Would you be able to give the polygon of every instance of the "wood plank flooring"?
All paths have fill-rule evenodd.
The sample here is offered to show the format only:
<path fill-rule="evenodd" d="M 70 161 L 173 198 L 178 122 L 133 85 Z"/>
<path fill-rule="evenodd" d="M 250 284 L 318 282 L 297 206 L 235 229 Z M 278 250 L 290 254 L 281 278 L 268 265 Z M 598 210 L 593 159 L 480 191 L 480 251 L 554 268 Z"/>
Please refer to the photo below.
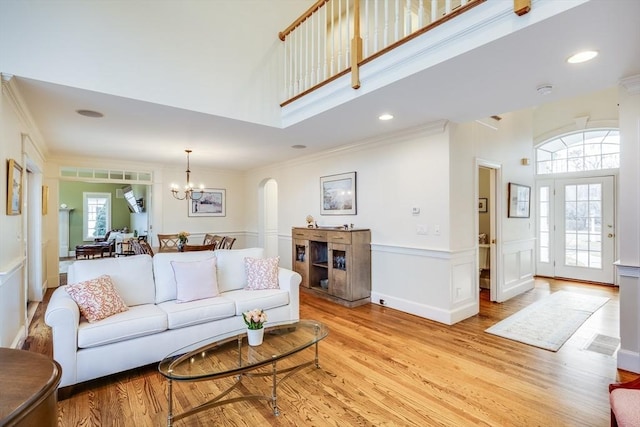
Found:
<path fill-rule="evenodd" d="M 319 320 L 329 325 L 330 334 L 320 345 L 320 369 L 310 367 L 286 379 L 278 389 L 279 417 L 274 416 L 266 402 L 241 402 L 213 409 L 176 422 L 176 426 L 540 426 L 609 426 L 608 383 L 633 379 L 638 375 L 617 370 L 615 358 L 584 349 L 595 333 L 618 337 L 618 288 L 537 278 L 535 289 L 502 304 L 492 303 L 483 295 L 480 314 L 455 325 L 447 326 L 377 305 L 367 305 L 350 309 L 301 293 L 301 317 Z M 59 426 L 166 426 L 167 404 L 167 383 L 157 371 L 156 364 L 76 386 L 70 398 L 59 401 Z M 555 353 L 484 333 L 485 329 L 548 294 L 561 289 L 566 291 L 610 297 L 608 303 L 590 317 L 559 351 Z M 176 412 L 210 398 L 229 384 L 229 380 L 220 384 L 211 382 L 179 383 L 174 386 Z M 46 300 L 37 310 L 27 342 L 29 350 L 52 356 L 50 331 L 43 321 Z M 244 383 L 247 388 L 269 392 L 269 380 L 256 378 Z M 292 357 L 291 364 L 312 358 L 314 352 L 310 349 Z"/>

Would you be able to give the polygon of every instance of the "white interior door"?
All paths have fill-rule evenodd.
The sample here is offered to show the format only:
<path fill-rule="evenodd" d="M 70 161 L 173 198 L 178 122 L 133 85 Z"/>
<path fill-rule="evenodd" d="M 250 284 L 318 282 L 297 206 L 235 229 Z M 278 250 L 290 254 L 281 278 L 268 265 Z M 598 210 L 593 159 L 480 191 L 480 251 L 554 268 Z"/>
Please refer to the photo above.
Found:
<path fill-rule="evenodd" d="M 553 240 L 555 256 L 554 276 L 589 281 L 614 284 L 614 272 L 613 265 L 615 252 L 614 195 L 614 181 L 612 176 L 605 177 L 568 179 L 555 181 L 555 229 Z"/>

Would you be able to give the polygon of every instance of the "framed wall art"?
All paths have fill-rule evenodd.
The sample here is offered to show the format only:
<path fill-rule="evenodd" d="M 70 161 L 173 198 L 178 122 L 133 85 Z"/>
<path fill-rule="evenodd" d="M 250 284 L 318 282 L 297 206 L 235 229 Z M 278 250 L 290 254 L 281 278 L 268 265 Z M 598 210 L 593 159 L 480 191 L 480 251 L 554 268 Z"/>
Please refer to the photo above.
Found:
<path fill-rule="evenodd" d="M 320 177 L 321 205 L 321 215 L 355 215 L 357 212 L 356 199 L 356 172 L 346 173 Z"/>
<path fill-rule="evenodd" d="M 7 215 L 21 215 L 22 195 L 22 168 L 14 159 L 9 159 L 7 162 L 8 169 L 7 170 Z"/>
<path fill-rule="evenodd" d="M 481 213 L 486 213 L 488 212 L 488 208 L 487 205 L 488 199 L 486 198 L 479 198 L 478 207 L 478 212 Z"/>
<path fill-rule="evenodd" d="M 508 183 L 508 217 L 513 218 L 529 218 L 530 214 L 530 188 L 529 186 L 512 183 Z"/>
<path fill-rule="evenodd" d="M 201 197 L 196 200 L 189 200 L 188 207 L 188 217 L 222 217 L 226 216 L 226 189 L 221 189 L 205 188 Z M 193 192 L 197 194 L 197 189 Z"/>

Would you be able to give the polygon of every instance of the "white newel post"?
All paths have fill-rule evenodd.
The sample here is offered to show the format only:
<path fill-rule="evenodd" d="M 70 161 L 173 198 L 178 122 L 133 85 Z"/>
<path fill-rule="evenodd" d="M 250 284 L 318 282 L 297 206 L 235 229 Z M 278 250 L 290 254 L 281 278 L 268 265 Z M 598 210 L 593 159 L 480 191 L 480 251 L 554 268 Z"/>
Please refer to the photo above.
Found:
<path fill-rule="evenodd" d="M 617 229 L 620 251 L 617 267 L 620 290 L 619 296 L 620 304 L 620 329 L 621 347 L 618 352 L 617 361 L 618 368 L 633 372 L 640 373 L 640 207 L 640 148 L 640 74 L 621 80 L 619 94 L 619 121 L 621 136 L 621 161 L 619 173 L 619 223 Z"/>

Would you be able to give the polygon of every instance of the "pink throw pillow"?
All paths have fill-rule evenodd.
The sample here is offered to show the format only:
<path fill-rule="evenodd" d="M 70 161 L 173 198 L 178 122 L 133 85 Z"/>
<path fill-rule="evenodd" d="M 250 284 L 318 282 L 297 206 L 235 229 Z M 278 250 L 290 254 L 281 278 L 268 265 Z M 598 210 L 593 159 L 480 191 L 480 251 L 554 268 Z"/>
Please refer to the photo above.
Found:
<path fill-rule="evenodd" d="M 128 310 L 128 308 L 116 290 L 109 275 L 103 275 L 94 279 L 65 286 L 66 291 L 77 304 L 82 315 L 91 323 L 104 319 L 118 313 Z"/>
<path fill-rule="evenodd" d="M 247 285 L 245 289 L 250 290 L 279 289 L 278 273 L 279 257 L 269 258 L 255 258 L 245 257 L 245 268 L 247 279 Z"/>
<path fill-rule="evenodd" d="M 219 294 L 217 282 L 217 261 L 216 256 L 199 261 L 182 262 L 176 261 L 171 261 L 171 265 L 173 269 L 176 282 L 176 303 L 182 303 L 202 299 L 215 297 Z"/>

